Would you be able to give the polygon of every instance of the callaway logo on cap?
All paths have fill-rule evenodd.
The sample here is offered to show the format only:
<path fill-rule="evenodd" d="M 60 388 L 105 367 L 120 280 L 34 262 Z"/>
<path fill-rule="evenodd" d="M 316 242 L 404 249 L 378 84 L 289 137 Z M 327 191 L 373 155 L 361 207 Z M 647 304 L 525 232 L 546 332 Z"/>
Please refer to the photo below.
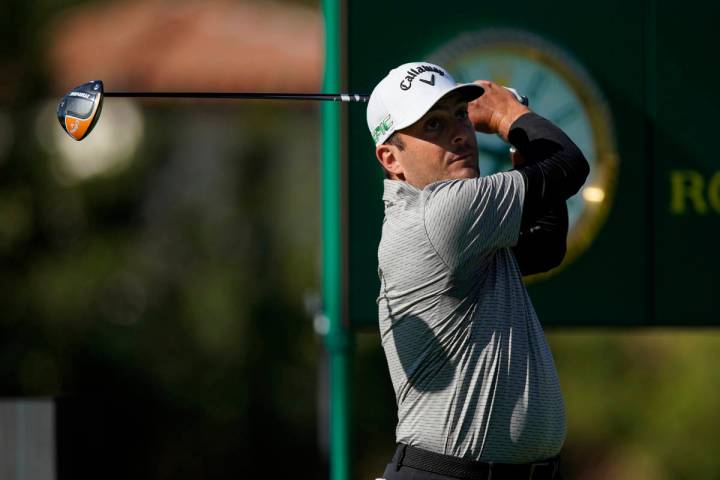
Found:
<path fill-rule="evenodd" d="M 412 125 L 431 109 L 436 102 L 449 93 L 460 90 L 466 92 L 468 101 L 479 97 L 484 91 L 481 86 L 474 84 L 457 84 L 450 74 L 440 66 L 425 62 L 415 62 L 404 64 L 390 71 L 386 77 L 377 84 L 370 97 L 367 109 L 367 120 L 371 135 L 376 146 L 382 144 L 396 131 Z"/>

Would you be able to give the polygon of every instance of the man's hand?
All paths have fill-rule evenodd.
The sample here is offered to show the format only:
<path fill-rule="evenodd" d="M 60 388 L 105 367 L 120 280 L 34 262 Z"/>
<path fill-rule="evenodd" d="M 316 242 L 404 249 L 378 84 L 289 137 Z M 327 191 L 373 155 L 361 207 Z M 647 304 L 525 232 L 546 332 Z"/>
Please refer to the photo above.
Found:
<path fill-rule="evenodd" d="M 507 142 L 510 127 L 517 118 L 530 111 L 526 106 L 518 102 L 514 94 L 501 86 L 487 80 L 479 80 L 474 82 L 484 88 L 485 92 L 479 97 L 468 104 L 468 115 L 477 132 L 498 134 Z"/>

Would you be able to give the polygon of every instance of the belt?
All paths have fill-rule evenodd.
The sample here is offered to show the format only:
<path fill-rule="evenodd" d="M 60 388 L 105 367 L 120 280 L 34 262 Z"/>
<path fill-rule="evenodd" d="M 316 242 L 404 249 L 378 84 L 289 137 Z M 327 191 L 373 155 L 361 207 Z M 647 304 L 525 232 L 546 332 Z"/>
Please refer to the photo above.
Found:
<path fill-rule="evenodd" d="M 553 480 L 559 472 L 559 456 L 536 462 L 523 464 L 513 464 L 487 463 L 441 454 L 399 443 L 393 459 L 397 468 L 405 466 L 437 474 L 454 477 L 465 480 L 501 480 L 505 479 L 522 480 Z"/>

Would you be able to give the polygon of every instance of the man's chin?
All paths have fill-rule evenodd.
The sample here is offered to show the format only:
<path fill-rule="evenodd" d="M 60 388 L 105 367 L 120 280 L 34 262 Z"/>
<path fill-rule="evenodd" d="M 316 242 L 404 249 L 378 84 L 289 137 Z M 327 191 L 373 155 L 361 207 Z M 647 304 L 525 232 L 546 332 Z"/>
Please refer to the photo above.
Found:
<path fill-rule="evenodd" d="M 476 166 L 462 166 L 453 172 L 453 178 L 459 179 L 464 178 L 475 178 L 479 176 L 479 168 Z"/>

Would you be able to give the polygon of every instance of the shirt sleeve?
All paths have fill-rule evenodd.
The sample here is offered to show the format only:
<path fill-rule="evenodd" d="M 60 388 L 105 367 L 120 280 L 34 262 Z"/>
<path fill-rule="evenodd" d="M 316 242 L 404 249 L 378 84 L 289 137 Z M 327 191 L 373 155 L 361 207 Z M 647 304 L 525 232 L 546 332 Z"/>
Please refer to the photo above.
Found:
<path fill-rule="evenodd" d="M 563 131 L 546 119 L 534 113 L 530 112 L 517 119 L 510 128 L 509 140 L 518 150 L 526 162 L 516 168 L 524 177 L 526 184 L 525 204 L 523 210 L 526 222 L 531 222 L 537 219 L 549 208 L 561 201 L 566 200 L 579 191 L 589 174 L 589 164 L 580 150 L 567 136 Z"/>
<path fill-rule="evenodd" d="M 521 272 L 523 276 L 545 272 L 560 265 L 566 253 L 566 241 L 569 223 L 567 206 L 564 201 L 559 201 L 542 213 L 540 217 L 529 225 L 525 221 L 525 214 L 518 241 L 512 249 Z"/>
<path fill-rule="evenodd" d="M 455 269 L 470 262 L 475 262 L 501 248 L 511 247 L 517 243 L 520 229 L 525 191 L 524 178 L 520 172 L 513 171 L 499 173 L 484 177 L 437 182 L 427 186 L 423 193 L 425 197 L 424 219 L 427 235 L 436 252 L 450 269 Z"/>

